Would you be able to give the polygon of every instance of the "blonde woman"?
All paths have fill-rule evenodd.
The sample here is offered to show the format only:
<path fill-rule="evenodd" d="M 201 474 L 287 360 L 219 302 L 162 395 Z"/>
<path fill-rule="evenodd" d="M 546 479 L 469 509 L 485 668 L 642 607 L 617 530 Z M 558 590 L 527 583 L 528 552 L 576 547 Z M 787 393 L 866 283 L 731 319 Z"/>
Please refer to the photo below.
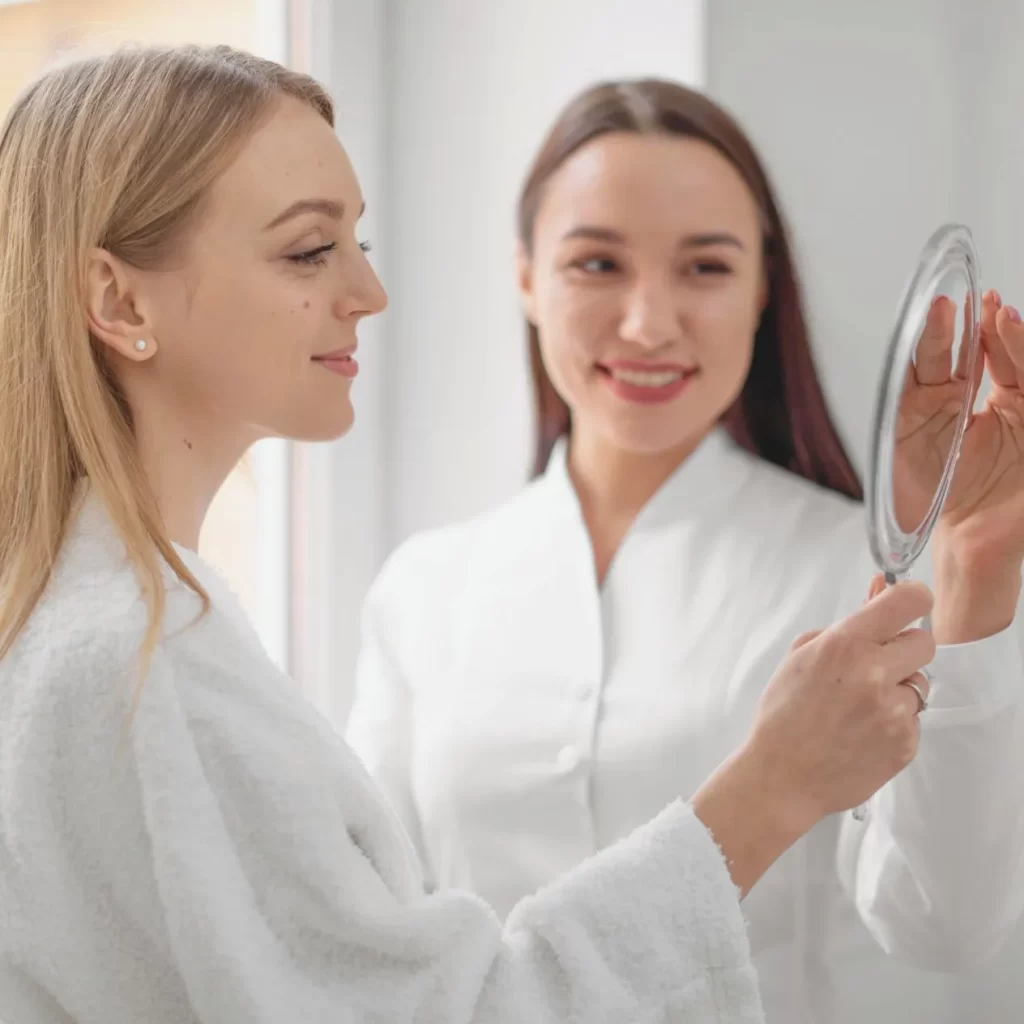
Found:
<path fill-rule="evenodd" d="M 0 915 L 0 1018 L 13 1024 L 260 1024 L 379 1021 L 478 1024 L 691 1020 L 757 1023 L 763 1016 L 738 902 L 781 853 L 827 814 L 862 803 L 914 758 L 931 638 L 908 625 L 931 608 L 930 592 L 916 584 L 893 588 L 823 634 L 803 636 L 776 671 L 748 736 L 696 792 L 684 788 L 652 822 L 512 910 L 505 924 L 477 897 L 454 891 L 427 897 L 412 844 L 352 753 L 272 666 L 228 588 L 194 553 L 205 510 L 226 475 L 257 437 L 336 439 L 351 426 L 357 324 L 386 302 L 355 233 L 364 199 L 332 125 L 331 101 L 314 81 L 230 49 L 124 51 L 51 71 L 19 98 L 0 134 Z"/>

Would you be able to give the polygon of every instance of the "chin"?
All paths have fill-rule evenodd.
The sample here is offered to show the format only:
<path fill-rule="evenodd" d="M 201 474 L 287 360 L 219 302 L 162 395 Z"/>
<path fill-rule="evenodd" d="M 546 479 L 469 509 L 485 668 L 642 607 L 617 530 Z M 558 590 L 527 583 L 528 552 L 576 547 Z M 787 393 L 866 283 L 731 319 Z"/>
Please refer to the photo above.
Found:
<path fill-rule="evenodd" d="M 321 417 L 313 418 L 307 415 L 300 421 L 294 424 L 294 428 L 283 435 L 292 440 L 312 443 L 329 442 L 341 439 L 351 431 L 355 421 L 354 409 L 350 405 L 344 410 L 335 409 Z"/>
<path fill-rule="evenodd" d="M 652 425 L 628 424 L 617 423 L 609 424 L 603 432 L 606 439 L 618 450 L 641 456 L 657 456 L 675 452 L 700 442 L 715 426 L 714 420 L 702 420 L 672 424 L 671 429 L 652 429 Z"/>
<path fill-rule="evenodd" d="M 607 440 L 617 449 L 639 455 L 652 456 L 671 451 L 703 431 L 704 427 L 693 423 L 656 424 L 618 421 L 607 424 L 603 432 Z"/>

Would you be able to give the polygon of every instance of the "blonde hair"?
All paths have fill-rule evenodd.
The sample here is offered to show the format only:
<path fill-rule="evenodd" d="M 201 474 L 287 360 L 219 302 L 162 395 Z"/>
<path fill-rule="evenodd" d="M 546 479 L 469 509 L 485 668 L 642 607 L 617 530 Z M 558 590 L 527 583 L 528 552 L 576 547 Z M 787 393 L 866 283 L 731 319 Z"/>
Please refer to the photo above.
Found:
<path fill-rule="evenodd" d="M 90 335 L 85 308 L 85 274 L 88 251 L 99 246 L 133 266 L 147 268 L 165 265 L 200 212 L 204 195 L 283 95 L 303 101 L 333 125 L 332 102 L 316 81 L 266 60 L 225 47 L 124 48 L 107 55 L 80 59 L 48 71 L 19 97 L 0 130 L 0 659 L 9 651 L 47 587 L 84 482 L 109 512 L 137 572 L 148 609 L 148 625 L 140 653 L 144 672 L 160 634 L 166 598 L 161 557 L 209 608 L 209 596 L 179 558 L 167 535 L 137 452 L 131 411 L 102 346 Z"/>

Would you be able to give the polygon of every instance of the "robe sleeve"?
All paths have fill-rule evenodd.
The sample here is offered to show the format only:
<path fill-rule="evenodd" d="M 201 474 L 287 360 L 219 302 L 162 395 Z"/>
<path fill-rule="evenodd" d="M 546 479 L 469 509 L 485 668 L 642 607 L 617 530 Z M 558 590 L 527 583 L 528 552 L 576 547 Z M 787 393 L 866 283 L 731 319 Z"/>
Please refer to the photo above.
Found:
<path fill-rule="evenodd" d="M 933 682 L 929 708 L 920 715 L 921 737 L 916 760 L 871 799 L 863 823 L 846 814 L 842 818 L 837 863 L 841 881 L 875 940 L 887 951 L 916 966 L 934 970 L 959 971 L 989 959 L 1010 936 L 1024 909 L 1024 743 L 1022 617 L 1019 611 L 1014 622 L 999 634 L 967 644 L 940 646 L 928 670 Z M 866 592 L 872 568 L 866 557 L 851 586 L 842 615 L 853 609 Z M 914 575 L 928 580 L 931 573 L 926 561 Z"/>
<path fill-rule="evenodd" d="M 109 933 L 68 914 L 59 939 L 33 951 L 51 979 L 53 999 L 84 1024 L 112 1024 L 109 1001 L 121 986 L 138 985 L 131 948 L 109 936 L 149 935 L 164 951 L 159 976 L 185 992 L 195 1020 L 207 1024 L 371 1024 L 538 1024 L 697 1021 L 756 1024 L 764 1019 L 738 898 L 720 851 L 686 803 L 677 803 L 629 837 L 517 906 L 505 924 L 476 896 L 458 891 L 424 896 L 407 839 L 353 754 L 328 727 L 319 728 L 294 690 L 258 677 L 264 663 L 235 651 L 229 639 L 210 633 L 201 646 L 161 645 L 153 659 L 125 745 L 116 761 L 115 656 L 95 645 L 60 668 L 60 677 L 38 679 L 34 693 L 52 694 L 19 722 L 17 758 L 5 784 L 5 805 L 34 809 L 21 815 L 12 846 L 49 852 L 20 862 L 19 886 L 26 905 L 38 904 L 71 883 L 73 857 L 89 865 L 89 899 L 102 900 Z M 55 698 L 71 703 L 65 714 L 46 715 Z M 103 956 L 86 962 L 83 950 Z"/>

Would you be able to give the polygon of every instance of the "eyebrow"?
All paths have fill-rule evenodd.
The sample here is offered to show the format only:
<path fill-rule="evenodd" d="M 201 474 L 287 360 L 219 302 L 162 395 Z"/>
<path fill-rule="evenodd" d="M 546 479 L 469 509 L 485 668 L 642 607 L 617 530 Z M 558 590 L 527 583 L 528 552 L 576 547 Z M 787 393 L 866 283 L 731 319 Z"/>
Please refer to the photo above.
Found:
<path fill-rule="evenodd" d="M 321 198 L 300 199 L 293 203 L 266 225 L 263 230 L 268 231 L 298 216 L 308 213 L 319 213 L 335 220 L 340 220 L 344 217 L 345 208 L 343 203 L 333 200 Z M 365 211 L 366 205 L 364 201 L 360 210 L 360 218 Z"/>
<path fill-rule="evenodd" d="M 728 245 L 744 251 L 745 247 L 738 237 L 728 232 L 709 232 L 684 236 L 678 243 L 678 248 L 697 248 L 718 245 Z M 626 243 L 626 237 L 621 233 L 612 229 L 587 225 L 582 225 L 572 229 L 563 236 L 562 241 L 581 238 L 620 244 Z"/>

